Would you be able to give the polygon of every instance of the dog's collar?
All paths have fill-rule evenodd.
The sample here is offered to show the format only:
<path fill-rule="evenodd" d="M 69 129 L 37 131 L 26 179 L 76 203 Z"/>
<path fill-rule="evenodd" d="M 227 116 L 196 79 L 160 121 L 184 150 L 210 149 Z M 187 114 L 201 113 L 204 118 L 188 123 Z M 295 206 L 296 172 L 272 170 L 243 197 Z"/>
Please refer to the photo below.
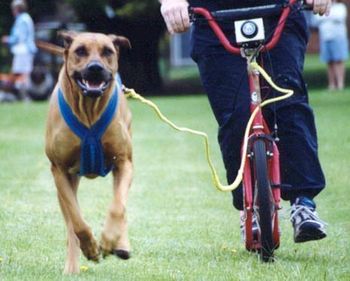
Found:
<path fill-rule="evenodd" d="M 79 175 L 81 176 L 89 174 L 94 174 L 102 176 L 106 176 L 110 172 L 114 165 L 107 165 L 104 156 L 103 147 L 101 141 L 102 136 L 111 122 L 117 110 L 118 104 L 118 93 L 121 89 L 121 84 L 117 79 L 115 90 L 111 96 L 107 106 L 105 110 L 102 114 L 99 120 L 98 120 L 89 128 L 82 124 L 79 120 L 73 113 L 71 108 L 64 98 L 64 94 L 60 88 L 58 90 L 58 103 L 61 115 L 70 129 L 81 139 L 80 168 Z"/>

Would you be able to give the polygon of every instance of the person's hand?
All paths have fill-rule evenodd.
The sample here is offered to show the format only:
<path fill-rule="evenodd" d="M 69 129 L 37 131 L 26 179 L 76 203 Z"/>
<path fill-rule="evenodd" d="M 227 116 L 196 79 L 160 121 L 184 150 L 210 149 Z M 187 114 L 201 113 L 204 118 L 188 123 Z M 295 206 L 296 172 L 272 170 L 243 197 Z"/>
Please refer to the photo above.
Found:
<path fill-rule="evenodd" d="M 188 30 L 190 26 L 190 23 L 188 11 L 188 2 L 185 0 L 162 0 L 161 7 L 161 13 L 165 21 L 168 30 L 171 34 L 176 33 L 184 32 Z"/>
<path fill-rule="evenodd" d="M 329 15 L 332 2 L 332 0 L 306 0 L 306 4 L 309 5 L 311 5 L 313 7 L 313 11 L 315 14 L 324 15 Z"/>

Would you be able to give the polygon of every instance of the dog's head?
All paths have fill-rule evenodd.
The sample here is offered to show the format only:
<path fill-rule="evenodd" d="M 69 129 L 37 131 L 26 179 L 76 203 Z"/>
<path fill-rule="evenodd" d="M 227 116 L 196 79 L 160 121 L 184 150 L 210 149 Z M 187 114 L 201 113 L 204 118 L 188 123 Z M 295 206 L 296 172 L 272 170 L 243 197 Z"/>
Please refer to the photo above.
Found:
<path fill-rule="evenodd" d="M 114 82 L 114 77 L 118 69 L 119 47 L 131 47 L 128 39 L 122 36 L 110 35 L 106 35 L 98 33 L 78 33 L 67 31 L 63 31 L 58 34 L 63 38 L 65 49 L 64 55 L 65 61 L 65 68 L 66 74 L 78 87 L 84 96 L 93 97 L 99 97 L 105 93 L 110 88 Z"/>

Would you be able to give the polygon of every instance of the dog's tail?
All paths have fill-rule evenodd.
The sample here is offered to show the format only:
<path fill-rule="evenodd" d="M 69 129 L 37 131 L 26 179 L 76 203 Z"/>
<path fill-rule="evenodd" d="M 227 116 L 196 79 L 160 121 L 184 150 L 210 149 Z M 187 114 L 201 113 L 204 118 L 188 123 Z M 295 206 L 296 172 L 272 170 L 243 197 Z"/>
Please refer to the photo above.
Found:
<path fill-rule="evenodd" d="M 45 51 L 55 55 L 62 56 L 63 56 L 64 52 L 64 48 L 62 47 L 49 42 L 38 40 L 35 41 L 37 47 Z"/>

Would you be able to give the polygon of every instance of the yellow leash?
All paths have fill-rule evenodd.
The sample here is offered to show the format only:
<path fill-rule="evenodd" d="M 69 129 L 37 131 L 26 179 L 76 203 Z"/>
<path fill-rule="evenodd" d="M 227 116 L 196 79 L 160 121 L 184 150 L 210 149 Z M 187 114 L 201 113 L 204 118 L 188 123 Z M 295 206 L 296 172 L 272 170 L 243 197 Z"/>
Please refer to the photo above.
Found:
<path fill-rule="evenodd" d="M 158 107 L 154 103 L 138 94 L 132 89 L 124 88 L 124 92 L 126 97 L 135 99 L 151 107 L 156 113 L 160 119 L 174 129 L 181 132 L 186 132 L 191 134 L 200 136 L 204 139 L 205 147 L 206 158 L 211 171 L 213 183 L 216 188 L 220 191 L 231 191 L 237 188 L 242 180 L 243 176 L 243 170 L 245 165 L 249 134 L 253 121 L 259 109 L 259 106 L 253 111 L 247 124 L 246 129 L 244 135 L 243 146 L 243 150 L 245 154 L 242 157 L 240 167 L 237 174 L 236 178 L 233 183 L 229 185 L 225 185 L 221 184 L 219 177 L 211 159 L 211 154 L 209 144 L 209 140 L 208 135 L 204 132 L 199 131 L 190 129 L 185 127 L 180 127 L 176 125 L 166 117 L 162 114 Z M 293 95 L 293 90 L 287 89 L 282 88 L 277 86 L 263 68 L 259 66 L 256 62 L 250 63 L 250 68 L 259 72 L 270 85 L 276 90 L 284 94 L 284 95 L 266 100 L 260 104 L 260 108 L 261 108 L 271 103 L 280 101 L 288 98 Z"/>

